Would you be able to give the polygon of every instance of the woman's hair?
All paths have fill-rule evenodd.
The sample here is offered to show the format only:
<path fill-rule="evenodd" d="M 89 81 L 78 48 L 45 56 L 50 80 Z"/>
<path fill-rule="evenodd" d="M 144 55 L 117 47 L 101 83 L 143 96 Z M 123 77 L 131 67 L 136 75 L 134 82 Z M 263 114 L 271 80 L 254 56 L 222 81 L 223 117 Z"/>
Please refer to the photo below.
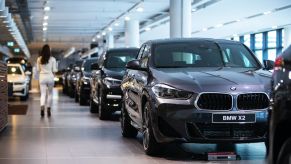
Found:
<path fill-rule="evenodd" d="M 41 53 L 41 64 L 43 64 L 43 65 L 48 63 L 51 56 L 51 53 L 49 45 L 47 45 L 47 44 L 43 46 Z"/>

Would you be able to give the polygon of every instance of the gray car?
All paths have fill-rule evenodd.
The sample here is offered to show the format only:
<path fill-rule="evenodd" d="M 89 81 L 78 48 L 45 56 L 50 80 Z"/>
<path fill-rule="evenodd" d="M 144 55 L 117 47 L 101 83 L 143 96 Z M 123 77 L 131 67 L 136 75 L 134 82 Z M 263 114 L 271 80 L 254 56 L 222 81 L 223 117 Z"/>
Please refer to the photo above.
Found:
<path fill-rule="evenodd" d="M 123 100 L 121 121 L 122 133 L 124 137 L 135 137 L 138 131 L 143 132 L 143 145 L 145 152 L 149 155 L 154 155 L 159 152 L 163 144 L 171 142 L 219 143 L 224 142 L 240 143 L 247 142 L 265 142 L 268 126 L 267 124 L 269 101 L 271 73 L 267 67 L 263 67 L 255 56 L 246 46 L 241 43 L 233 41 L 212 39 L 194 38 L 192 39 L 179 39 L 157 40 L 146 42 L 140 49 L 137 59 L 127 63 L 127 70 L 122 82 Z M 271 61 L 264 61 L 268 64 Z"/>

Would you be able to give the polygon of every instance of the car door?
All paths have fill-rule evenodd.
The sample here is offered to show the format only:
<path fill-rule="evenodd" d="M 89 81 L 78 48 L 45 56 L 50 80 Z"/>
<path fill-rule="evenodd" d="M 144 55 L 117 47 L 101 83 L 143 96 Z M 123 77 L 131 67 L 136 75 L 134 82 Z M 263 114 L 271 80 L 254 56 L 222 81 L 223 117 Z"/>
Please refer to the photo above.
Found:
<path fill-rule="evenodd" d="M 124 95 L 125 93 L 125 103 L 124 101 L 127 110 L 128 110 L 129 115 L 134 122 L 136 123 L 140 122 L 139 119 L 138 110 L 138 106 L 137 101 L 138 103 L 137 91 L 135 85 L 136 85 L 136 81 L 135 76 L 138 72 L 139 71 L 135 70 L 128 69 L 125 74 L 123 82 L 127 84 L 125 90 Z M 144 44 L 140 49 L 138 54 L 137 59 L 139 59 L 142 57 L 145 46 Z"/>
<path fill-rule="evenodd" d="M 138 122 L 137 122 L 141 127 L 143 123 L 142 116 L 142 107 L 143 109 L 142 102 L 143 92 L 145 87 L 147 86 L 148 80 L 148 63 L 150 55 L 151 49 L 149 45 L 146 45 L 144 49 L 143 53 L 140 59 L 139 58 L 140 64 L 140 68 L 141 66 L 142 70 L 137 70 L 135 77 L 134 83 L 136 94 L 136 102 L 138 105 L 138 111 L 137 109 L 138 115 Z"/>
<path fill-rule="evenodd" d="M 98 100 L 99 94 L 99 90 L 101 89 L 99 89 L 101 84 L 100 83 L 101 79 L 100 81 L 101 78 L 101 68 L 104 61 L 104 53 L 103 56 L 102 54 L 97 62 L 99 66 L 99 68 L 100 70 L 96 70 L 94 73 L 94 75 L 92 75 L 92 84 L 93 82 L 92 88 L 93 86 L 92 91 L 92 96 L 93 100 L 95 103 L 99 103 Z"/>

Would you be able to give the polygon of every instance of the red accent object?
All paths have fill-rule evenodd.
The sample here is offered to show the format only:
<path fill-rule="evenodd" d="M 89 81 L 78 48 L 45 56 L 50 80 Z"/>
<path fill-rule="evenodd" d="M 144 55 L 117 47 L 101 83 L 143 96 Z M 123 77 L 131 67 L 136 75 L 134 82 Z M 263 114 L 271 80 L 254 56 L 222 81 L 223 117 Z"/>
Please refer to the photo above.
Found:
<path fill-rule="evenodd" d="M 284 63 L 283 58 L 282 56 L 278 56 L 275 61 L 274 66 L 275 67 L 282 67 Z"/>

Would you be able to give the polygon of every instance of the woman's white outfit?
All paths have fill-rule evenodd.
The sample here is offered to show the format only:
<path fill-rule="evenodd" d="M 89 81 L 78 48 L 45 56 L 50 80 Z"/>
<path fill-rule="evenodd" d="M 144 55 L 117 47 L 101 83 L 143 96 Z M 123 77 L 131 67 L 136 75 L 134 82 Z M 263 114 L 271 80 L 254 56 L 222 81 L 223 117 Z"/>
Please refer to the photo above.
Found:
<path fill-rule="evenodd" d="M 40 103 L 41 106 L 45 106 L 49 108 L 51 107 L 52 101 L 52 93 L 54 85 L 54 73 L 58 71 L 57 70 L 56 60 L 54 57 L 50 57 L 49 62 L 46 64 L 41 64 L 41 57 L 38 57 L 37 62 L 37 70 L 39 73 L 39 80 L 41 96 Z M 46 99 L 47 97 L 47 101 Z"/>

